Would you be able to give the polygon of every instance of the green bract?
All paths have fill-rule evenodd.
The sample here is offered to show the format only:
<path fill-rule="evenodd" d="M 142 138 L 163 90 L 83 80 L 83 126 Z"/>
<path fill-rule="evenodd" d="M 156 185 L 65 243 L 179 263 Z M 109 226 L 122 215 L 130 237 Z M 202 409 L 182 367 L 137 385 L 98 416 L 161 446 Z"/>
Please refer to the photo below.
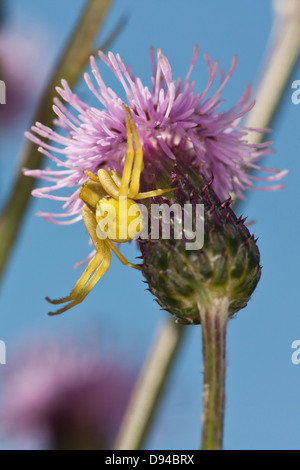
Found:
<path fill-rule="evenodd" d="M 260 255 L 256 242 L 245 225 L 242 218 L 237 218 L 231 207 L 231 199 L 221 203 L 211 187 L 212 181 L 207 182 L 195 168 L 176 165 L 173 171 L 173 186 L 179 188 L 173 192 L 172 200 L 157 197 L 157 201 L 169 204 L 179 203 L 183 210 L 184 204 L 190 203 L 194 206 L 198 204 L 204 204 L 204 247 L 196 251 L 186 249 L 187 240 L 183 230 L 182 239 L 152 239 L 140 241 L 143 260 L 142 271 L 149 285 L 149 289 L 156 298 L 160 306 L 175 316 L 179 323 L 200 324 L 200 308 L 209 308 L 216 299 L 227 299 L 229 304 L 228 312 L 230 316 L 246 306 L 261 276 Z M 193 213 L 193 225 L 195 226 L 196 209 Z M 161 226 L 163 222 L 161 213 L 159 219 Z M 171 219 L 171 224 L 174 229 L 174 219 Z"/>

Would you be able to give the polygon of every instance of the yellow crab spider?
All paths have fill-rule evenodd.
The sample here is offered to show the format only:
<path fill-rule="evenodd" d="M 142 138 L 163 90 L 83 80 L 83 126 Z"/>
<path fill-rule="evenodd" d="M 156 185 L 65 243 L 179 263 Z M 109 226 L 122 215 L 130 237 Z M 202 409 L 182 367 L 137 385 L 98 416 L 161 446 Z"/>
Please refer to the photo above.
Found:
<path fill-rule="evenodd" d="M 128 230 L 129 224 L 133 218 L 129 214 L 129 207 L 136 205 L 135 201 L 161 195 L 177 188 L 161 189 L 140 193 L 140 178 L 143 167 L 143 153 L 133 118 L 129 108 L 123 104 L 127 137 L 127 150 L 122 177 L 115 171 L 107 172 L 104 168 L 100 169 L 96 175 L 88 171 L 83 172 L 90 178 L 82 187 L 79 196 L 84 202 L 82 213 L 83 221 L 94 245 L 96 253 L 75 285 L 69 296 L 58 300 L 51 300 L 47 297 L 48 301 L 54 305 L 67 303 L 67 305 L 54 313 L 48 315 L 56 315 L 61 314 L 82 302 L 109 268 L 111 260 L 111 250 L 118 258 L 123 265 L 137 269 L 141 268 L 129 262 L 120 252 L 114 242 L 119 243 L 132 240 Z M 113 237 L 105 236 L 99 236 L 99 222 L 106 213 L 107 204 L 113 207 L 120 219 L 124 210 L 127 212 L 126 217 L 125 235 L 116 230 Z M 125 208 L 122 204 L 125 199 Z"/>

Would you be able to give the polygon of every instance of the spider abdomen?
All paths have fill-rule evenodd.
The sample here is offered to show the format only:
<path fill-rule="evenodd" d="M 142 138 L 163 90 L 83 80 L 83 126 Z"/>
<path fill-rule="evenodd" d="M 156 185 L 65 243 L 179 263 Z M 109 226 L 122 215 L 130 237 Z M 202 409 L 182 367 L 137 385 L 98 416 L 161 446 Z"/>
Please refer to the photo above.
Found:
<path fill-rule="evenodd" d="M 137 238 L 142 231 L 143 225 L 142 213 L 138 204 L 132 199 L 125 197 L 120 197 L 118 200 L 111 197 L 104 197 L 98 201 L 96 208 L 97 232 L 98 238 L 103 239 L 107 238 L 115 242 L 120 243 L 127 242 Z"/>

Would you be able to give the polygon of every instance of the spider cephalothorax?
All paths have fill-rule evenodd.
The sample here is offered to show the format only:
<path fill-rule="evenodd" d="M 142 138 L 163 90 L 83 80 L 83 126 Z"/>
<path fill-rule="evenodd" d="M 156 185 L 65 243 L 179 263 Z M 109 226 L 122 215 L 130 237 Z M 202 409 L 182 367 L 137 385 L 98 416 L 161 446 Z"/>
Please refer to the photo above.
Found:
<path fill-rule="evenodd" d="M 135 201 L 161 195 L 175 188 L 161 189 L 140 193 L 140 178 L 143 167 L 143 154 L 134 121 L 129 109 L 124 104 L 125 120 L 127 136 L 127 150 L 122 177 L 115 171 L 107 172 L 104 168 L 100 169 L 96 175 L 88 171 L 84 173 L 90 178 L 81 188 L 79 196 L 83 201 L 82 217 L 96 251 L 95 255 L 76 284 L 69 296 L 58 300 L 51 300 L 47 297 L 48 302 L 55 304 L 68 303 L 65 307 L 50 315 L 60 314 L 81 303 L 108 269 L 110 265 L 112 251 L 124 265 L 137 269 L 141 268 L 129 262 L 119 251 L 114 242 L 124 242 L 132 240 L 129 228 L 133 220 L 138 228 L 137 232 L 142 230 L 142 215 Z M 108 213 L 113 213 L 114 217 L 108 218 Z M 104 221 L 106 225 L 100 223 Z"/>

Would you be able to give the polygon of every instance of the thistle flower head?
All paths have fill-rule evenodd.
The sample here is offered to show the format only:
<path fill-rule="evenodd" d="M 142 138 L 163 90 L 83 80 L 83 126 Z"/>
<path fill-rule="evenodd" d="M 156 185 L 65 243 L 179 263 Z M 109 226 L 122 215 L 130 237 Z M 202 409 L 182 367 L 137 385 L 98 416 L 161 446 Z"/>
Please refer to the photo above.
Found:
<path fill-rule="evenodd" d="M 195 82 L 189 80 L 197 59 L 198 50 L 196 46 L 193 56 L 192 63 L 184 80 L 173 78 L 171 67 L 166 57 L 158 49 L 156 61 L 153 49 L 151 50 L 152 76 L 152 88 L 145 87 L 138 77 L 134 77 L 118 55 L 99 53 L 100 59 L 110 68 L 124 88 L 129 107 L 132 111 L 144 154 L 145 170 L 142 177 L 145 188 L 150 187 L 162 167 L 172 167 L 175 161 L 183 161 L 201 168 L 201 173 L 208 179 L 214 174 L 213 188 L 219 199 L 227 199 L 229 192 L 242 199 L 245 189 L 255 189 L 254 180 L 277 181 L 287 172 L 261 168 L 257 163 L 262 157 L 271 152 L 269 142 L 253 146 L 247 142 L 248 129 L 240 126 L 240 120 L 250 111 L 254 104 L 250 101 L 251 89 L 248 85 L 241 99 L 228 111 L 221 110 L 223 102 L 221 98 L 224 88 L 234 71 L 237 61 L 235 56 L 228 74 L 221 72 L 221 79 L 216 91 L 209 96 L 218 73 L 218 62 L 213 64 L 209 56 L 205 54 L 209 77 L 205 89 L 198 94 L 195 90 Z M 126 152 L 126 131 L 122 101 L 113 90 L 104 83 L 95 60 L 91 57 L 91 67 L 94 78 L 85 73 L 86 84 L 98 101 L 97 107 L 89 106 L 73 93 L 65 81 L 57 90 L 61 97 L 72 109 L 67 108 L 57 97 L 54 101 L 54 110 L 58 118 L 56 132 L 38 122 L 27 136 L 39 146 L 39 150 L 55 163 L 56 169 L 26 171 L 26 174 L 52 182 L 52 185 L 34 190 L 33 194 L 38 197 L 44 197 L 63 202 L 63 213 L 39 213 L 53 223 L 63 224 L 73 223 L 81 219 L 82 201 L 78 198 L 79 187 L 88 180 L 83 172 L 87 170 L 96 173 L 100 167 L 121 172 Z M 260 177 L 249 174 L 252 169 L 263 170 L 272 175 L 265 177 Z M 69 188 L 70 194 L 57 196 L 56 191 Z M 273 190 L 282 187 L 277 185 L 267 187 Z M 56 144 L 44 142 L 43 138 L 48 139 Z"/>
<path fill-rule="evenodd" d="M 184 208 L 188 203 L 193 209 L 192 213 L 193 228 L 197 227 L 200 217 L 196 209 L 199 204 L 203 205 L 203 245 L 200 249 L 186 250 L 186 243 L 189 238 L 189 232 L 184 229 L 181 238 L 174 236 L 175 232 L 176 220 L 175 215 L 170 221 L 173 235 L 171 239 L 143 240 L 139 241 L 143 259 L 142 270 L 151 291 L 161 307 L 174 315 L 179 323 L 196 324 L 200 323 L 202 314 L 206 309 L 210 310 L 214 304 L 220 301 L 226 301 L 229 317 L 246 306 L 261 276 L 260 255 L 254 236 L 250 234 L 243 218 L 237 218 L 230 206 L 232 202 L 231 198 L 221 202 L 212 188 L 213 179 L 207 182 L 203 176 L 190 167 L 175 165 L 173 172 L 173 181 L 179 189 L 173 193 L 172 201 L 164 198 L 164 204 L 176 204 L 182 208 L 182 214 L 176 214 L 177 219 L 185 220 Z M 164 218 L 163 213 L 158 215 L 159 224 L 163 229 Z"/>
<path fill-rule="evenodd" d="M 113 361 L 102 358 L 90 352 L 82 352 L 69 348 L 63 348 L 56 342 L 46 349 L 37 344 L 32 348 L 24 348 L 7 373 L 5 386 L 3 392 L 1 417 L 6 431 L 21 436 L 25 434 L 50 442 L 52 446 L 95 446 L 109 449 L 122 418 L 133 383 L 131 375 Z"/>

